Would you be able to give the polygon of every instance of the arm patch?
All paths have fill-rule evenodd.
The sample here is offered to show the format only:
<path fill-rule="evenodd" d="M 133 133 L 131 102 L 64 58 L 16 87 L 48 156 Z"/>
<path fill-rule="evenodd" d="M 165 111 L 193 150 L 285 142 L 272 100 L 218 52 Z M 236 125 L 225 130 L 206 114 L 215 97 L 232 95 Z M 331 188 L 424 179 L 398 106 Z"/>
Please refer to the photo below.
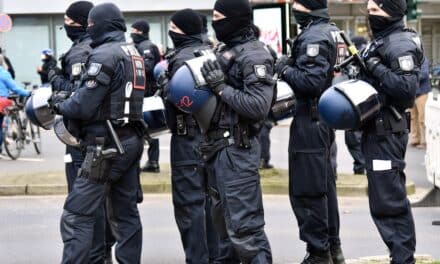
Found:
<path fill-rule="evenodd" d="M 406 55 L 408 56 L 403 56 L 398 58 L 399 62 L 399 65 L 402 71 L 409 72 L 413 70 L 415 66 L 414 60 L 412 56 L 410 55 Z"/>

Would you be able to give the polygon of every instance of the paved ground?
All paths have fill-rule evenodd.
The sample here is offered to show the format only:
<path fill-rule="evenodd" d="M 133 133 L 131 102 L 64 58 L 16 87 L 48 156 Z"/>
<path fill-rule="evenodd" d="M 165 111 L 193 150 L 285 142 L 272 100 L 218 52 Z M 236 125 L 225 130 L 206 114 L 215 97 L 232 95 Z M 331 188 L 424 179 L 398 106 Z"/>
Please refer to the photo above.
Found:
<path fill-rule="evenodd" d="M 48 197 L 0 197 L 0 263 L 30 263 L 37 264 L 56 263 L 60 261 L 62 246 L 59 234 L 59 219 L 64 196 L 52 196 Z M 184 259 L 176 226 L 174 222 L 171 199 L 170 195 L 146 195 L 144 202 L 140 207 L 143 226 L 143 263 L 183 263 Z M 376 255 L 386 255 L 387 252 L 370 218 L 366 198 L 344 198 L 339 200 L 341 205 L 341 235 L 345 253 L 348 258 L 355 258 Z M 304 253 L 304 245 L 298 238 L 298 232 L 296 224 L 287 196 L 265 196 L 264 200 L 266 219 L 266 230 L 272 246 L 275 263 L 291 263 L 300 261 Z M 414 212 L 416 222 L 418 243 L 417 248 L 417 254 L 429 254 L 440 260 L 440 226 L 432 226 L 431 222 L 436 219 L 440 220 L 440 208 L 417 208 Z"/>
<path fill-rule="evenodd" d="M 37 172 L 62 171 L 64 168 L 63 158 L 64 152 L 64 146 L 57 140 L 52 131 L 43 131 L 43 154 L 37 156 L 32 146 L 28 145 L 20 159 L 16 161 L 6 160 L 0 160 L 0 169 L 1 167 L 0 180 L 2 175 L 14 173 L 27 172 Z M 271 150 L 272 158 L 271 162 L 277 167 L 287 169 L 288 167 L 288 157 L 287 153 L 289 133 L 289 127 L 286 125 L 276 127 L 272 130 L 271 137 L 272 143 Z M 406 171 L 409 179 L 415 182 L 416 186 L 420 188 L 428 188 L 432 185 L 426 180 L 426 170 L 424 166 L 424 151 L 413 148 L 408 148 L 407 157 L 406 156 L 407 166 Z M 352 160 L 344 144 L 344 133 L 338 130 L 336 139 L 338 147 L 338 173 L 352 173 Z M 170 135 L 162 135 L 160 138 L 160 163 L 169 163 L 169 153 Z M 146 150 L 144 153 L 143 162 L 146 160 Z"/>

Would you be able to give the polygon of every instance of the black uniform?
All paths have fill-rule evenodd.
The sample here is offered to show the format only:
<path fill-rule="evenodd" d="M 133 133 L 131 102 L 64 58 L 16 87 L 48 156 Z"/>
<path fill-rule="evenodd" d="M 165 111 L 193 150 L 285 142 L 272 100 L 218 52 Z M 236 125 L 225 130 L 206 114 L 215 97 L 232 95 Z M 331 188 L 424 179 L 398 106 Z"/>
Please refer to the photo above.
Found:
<path fill-rule="evenodd" d="M 383 25 L 381 32 L 374 32 L 374 39 L 371 45 L 367 47 L 363 55 L 371 74 L 364 77 L 379 93 L 383 106 L 377 118 L 365 125 L 363 130 L 362 145 L 362 150 L 365 157 L 369 188 L 370 209 L 372 217 L 384 241 L 389 248 L 393 263 L 414 263 L 414 254 L 416 241 L 414 223 L 409 201 L 406 196 L 405 182 L 406 178 L 404 173 L 405 163 L 404 159 L 408 140 L 408 121 L 404 111 L 412 106 L 414 102 L 416 91 L 419 85 L 419 74 L 421 65 L 424 59 L 420 39 L 415 32 L 404 29 L 404 23 L 401 19 L 390 25 Z M 399 113 L 393 115 L 393 110 Z"/>
<path fill-rule="evenodd" d="M 137 198 L 139 163 L 143 150 L 142 132 L 139 128 L 138 122 L 142 117 L 142 105 L 145 86 L 145 72 L 143 60 L 134 46 L 124 42 L 125 22 L 118 8 L 112 4 L 102 4 L 92 8 L 89 18 L 95 24 L 87 29 L 93 40 L 90 46 L 94 47 L 86 65 L 87 73 L 80 88 L 68 99 L 62 102 L 55 102 L 55 110 L 67 118 L 81 120 L 80 132 L 84 161 L 72 189 L 65 202 L 61 225 L 62 236 L 64 244 L 63 263 L 86 263 L 93 238 L 93 232 L 97 214 L 105 202 L 107 206 L 107 213 L 112 231 L 116 238 L 116 258 L 119 263 L 140 263 L 142 243 L 142 229 L 137 206 Z M 106 126 L 106 120 L 110 120 L 125 150 L 124 154 L 116 153 L 114 140 L 109 136 L 109 130 Z"/>
<path fill-rule="evenodd" d="M 297 108 L 296 115 L 291 125 L 290 131 L 289 154 L 289 192 L 292 207 L 298 222 L 301 240 L 307 242 L 307 251 L 318 256 L 326 256 L 331 248 L 340 248 L 339 231 L 339 216 L 336 192 L 335 173 L 334 167 L 331 162 L 331 147 L 335 138 L 334 131 L 320 120 L 317 111 L 317 101 L 322 92 L 331 86 L 333 75 L 333 67 L 337 59 L 337 37 L 338 28 L 328 23 L 328 18 L 314 18 L 303 30 L 294 43 L 292 49 L 292 64 L 282 72 L 282 77 L 293 89 L 297 98 Z"/>
<path fill-rule="evenodd" d="M 49 82 L 48 74 L 51 69 L 56 67 L 57 63 L 56 59 L 52 56 L 46 56 L 46 58 L 42 60 L 43 62 L 42 66 L 40 67 L 42 68 L 40 72 L 37 73 L 40 75 L 41 83 L 43 85 L 47 85 Z"/>

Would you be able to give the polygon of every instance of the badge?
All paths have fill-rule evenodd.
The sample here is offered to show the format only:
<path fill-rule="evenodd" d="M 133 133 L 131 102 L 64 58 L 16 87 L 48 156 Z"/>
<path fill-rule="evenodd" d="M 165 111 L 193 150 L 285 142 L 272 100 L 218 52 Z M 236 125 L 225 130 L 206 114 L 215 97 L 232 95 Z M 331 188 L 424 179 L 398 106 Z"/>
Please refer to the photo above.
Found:
<path fill-rule="evenodd" d="M 82 64 L 80 63 L 76 63 L 72 65 L 72 76 L 77 76 L 81 74 L 82 68 Z"/>
<path fill-rule="evenodd" d="M 88 69 L 88 73 L 87 71 L 88 76 L 97 76 L 101 70 L 102 66 L 102 64 L 98 63 L 91 63 Z"/>
<path fill-rule="evenodd" d="M 307 53 L 306 51 L 307 56 L 312 57 L 316 57 L 319 53 L 319 44 L 308 44 L 307 47 Z"/>
<path fill-rule="evenodd" d="M 90 89 L 96 88 L 97 87 L 97 83 L 96 80 L 90 80 L 86 81 L 86 87 Z"/>
<path fill-rule="evenodd" d="M 254 71 L 257 77 L 260 78 L 265 78 L 266 76 L 266 66 L 264 65 L 254 65 Z"/>
<path fill-rule="evenodd" d="M 148 55 L 152 53 L 149 49 L 145 50 L 143 52 L 144 56 L 146 54 L 148 54 Z"/>
<path fill-rule="evenodd" d="M 400 68 L 404 71 L 408 72 L 413 70 L 414 68 L 414 61 L 412 56 L 410 55 L 407 56 L 399 57 L 399 62 Z"/>

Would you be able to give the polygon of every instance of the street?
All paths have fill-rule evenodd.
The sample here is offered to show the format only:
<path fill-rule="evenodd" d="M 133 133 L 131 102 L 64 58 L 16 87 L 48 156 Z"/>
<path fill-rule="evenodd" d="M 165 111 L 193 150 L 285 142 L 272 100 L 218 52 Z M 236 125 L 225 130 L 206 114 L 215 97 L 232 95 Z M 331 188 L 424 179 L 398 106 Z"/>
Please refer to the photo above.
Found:
<path fill-rule="evenodd" d="M 59 229 L 59 219 L 62 212 L 64 197 L 60 196 L 44 197 L 0 197 L 0 235 L 2 239 L 0 243 L 0 263 L 18 263 L 57 263 L 61 260 L 62 245 Z M 171 198 L 169 194 L 161 195 L 146 195 L 144 201 L 140 206 L 141 217 L 143 224 L 143 263 L 184 263 L 184 258 L 177 228 L 174 221 Z M 340 202 L 341 222 L 341 236 L 343 248 L 347 258 L 356 258 L 364 256 L 387 255 L 387 251 L 378 234 L 370 218 L 366 198 L 341 198 Z M 304 244 L 299 240 L 296 222 L 287 196 L 277 196 L 271 195 L 264 197 L 266 228 L 267 234 L 271 243 L 275 263 L 292 263 L 299 262 L 304 256 Z M 418 208 L 414 210 L 417 234 L 417 254 L 430 254 L 436 259 L 440 258 L 438 247 L 440 243 L 440 226 L 431 225 L 432 220 L 440 220 L 440 208 Z"/>

